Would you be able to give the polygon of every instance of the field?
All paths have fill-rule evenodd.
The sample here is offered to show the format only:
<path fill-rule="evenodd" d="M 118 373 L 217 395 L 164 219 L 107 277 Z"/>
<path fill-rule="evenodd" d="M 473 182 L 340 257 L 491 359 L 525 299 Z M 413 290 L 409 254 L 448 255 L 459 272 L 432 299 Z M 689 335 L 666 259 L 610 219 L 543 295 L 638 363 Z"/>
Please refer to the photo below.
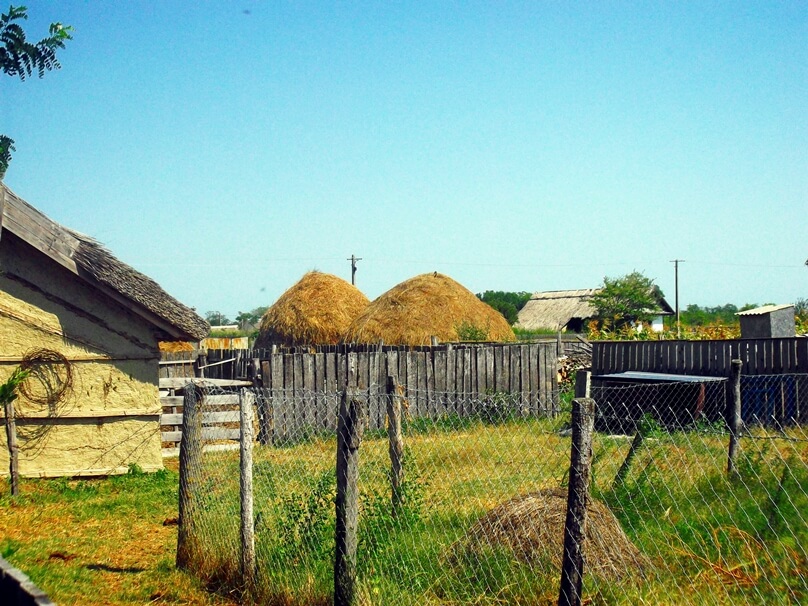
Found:
<path fill-rule="evenodd" d="M 709 427 L 697 431 L 651 434 L 619 486 L 612 481 L 628 451 L 631 439 L 598 435 L 594 447 L 594 497 L 610 506 L 627 538 L 640 550 L 644 564 L 618 579 L 587 575 L 583 589 L 590 604 L 739 604 L 798 604 L 808 599 L 808 527 L 808 445 L 802 432 L 771 435 L 761 431 L 743 440 L 737 478 L 726 479 L 726 435 Z M 542 420 L 494 419 L 411 423 L 405 430 L 405 503 L 394 518 L 389 509 L 387 442 L 382 435 L 367 435 L 361 449 L 359 575 L 360 604 L 553 604 L 557 598 L 556 548 L 534 553 L 529 561 L 518 557 L 502 543 L 477 541 L 469 532 L 481 515 L 518 494 L 565 485 L 570 439 L 558 433 L 559 424 Z M 238 601 L 238 453 L 209 453 L 196 505 L 199 573 L 214 593 L 206 593 L 199 581 L 175 570 L 177 472 L 173 468 L 151 476 L 137 473 L 101 480 L 30 480 L 23 483 L 22 496 L 1 498 L 0 547 L 4 556 L 28 574 L 59 604 L 230 604 Z M 259 577 L 254 593 L 265 604 L 328 604 L 332 590 L 334 439 L 313 437 L 283 448 L 257 448 L 255 453 L 256 525 Z"/>
<path fill-rule="evenodd" d="M 129 475 L 100 479 L 73 480 L 64 478 L 49 480 L 23 480 L 20 495 L 14 498 L 5 495 L 0 498 L 0 554 L 23 571 L 59 605 L 173 604 L 204 605 L 235 604 L 233 600 L 206 592 L 198 581 L 174 568 L 174 555 L 176 544 L 177 490 L 178 476 L 175 463 L 163 472 L 146 475 L 133 470 Z"/>

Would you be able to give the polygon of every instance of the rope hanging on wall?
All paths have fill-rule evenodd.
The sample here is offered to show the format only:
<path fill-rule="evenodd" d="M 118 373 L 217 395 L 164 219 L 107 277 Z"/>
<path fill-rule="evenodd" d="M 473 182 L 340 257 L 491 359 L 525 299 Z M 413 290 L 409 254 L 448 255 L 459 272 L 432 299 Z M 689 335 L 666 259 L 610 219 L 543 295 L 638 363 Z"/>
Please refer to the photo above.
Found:
<path fill-rule="evenodd" d="M 72 365 L 64 355 L 54 350 L 41 348 L 29 351 L 24 356 L 19 367 L 30 372 L 28 379 L 19 386 L 19 390 L 30 402 L 54 408 L 58 404 L 64 401 L 72 391 L 73 383 Z"/>

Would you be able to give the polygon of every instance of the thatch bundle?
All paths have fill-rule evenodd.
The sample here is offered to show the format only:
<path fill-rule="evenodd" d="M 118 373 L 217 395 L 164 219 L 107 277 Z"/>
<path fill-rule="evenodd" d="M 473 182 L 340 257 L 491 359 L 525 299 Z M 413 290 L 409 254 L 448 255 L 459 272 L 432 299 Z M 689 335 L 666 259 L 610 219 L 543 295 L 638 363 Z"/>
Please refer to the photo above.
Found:
<path fill-rule="evenodd" d="M 295 285 L 285 291 L 281 296 L 265 313 L 260 323 L 259 334 L 254 346 L 258 348 L 268 347 L 272 344 L 295 345 L 335 344 L 341 341 L 349 325 L 369 304 L 368 298 L 354 286 L 338 277 L 316 271 L 307 272 Z"/>
<path fill-rule="evenodd" d="M 544 565 L 560 571 L 562 558 L 564 529 L 567 505 L 567 492 L 561 489 L 546 489 L 519 496 L 496 507 L 475 523 L 469 531 L 453 546 L 452 557 L 458 556 L 461 552 L 472 553 L 487 548 L 505 548 L 511 551 L 515 558 L 530 565 Z M 586 572 L 605 580 L 615 581 L 640 577 L 648 562 L 626 536 L 614 514 L 601 502 L 590 499 L 587 509 L 586 534 L 584 548 L 586 556 Z"/>
<path fill-rule="evenodd" d="M 477 298 L 474 294 L 457 282 L 446 276 L 435 272 L 414 277 L 397 285 L 373 301 L 348 329 L 345 341 L 356 343 L 374 343 L 380 341 L 393 345 L 428 345 L 433 335 L 441 342 L 453 342 L 473 340 L 488 341 L 514 341 L 515 336 L 507 321 L 500 313 Z"/>
<path fill-rule="evenodd" d="M 193 343 L 181 341 L 158 341 L 159 352 L 172 353 L 190 351 L 194 351 L 195 347 Z"/>

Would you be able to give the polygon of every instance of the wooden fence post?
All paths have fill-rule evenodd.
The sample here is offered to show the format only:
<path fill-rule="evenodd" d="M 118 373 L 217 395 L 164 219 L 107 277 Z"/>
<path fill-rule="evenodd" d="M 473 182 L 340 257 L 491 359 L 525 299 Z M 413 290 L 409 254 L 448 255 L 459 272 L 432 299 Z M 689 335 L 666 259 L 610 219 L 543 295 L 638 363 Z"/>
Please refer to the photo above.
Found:
<path fill-rule="evenodd" d="M 727 473 L 731 476 L 737 473 L 735 462 L 739 448 L 739 440 L 742 424 L 741 391 L 741 371 L 743 362 L 740 360 L 731 360 L 731 395 L 727 404 L 726 419 L 729 431 L 729 441 L 728 454 Z"/>
<path fill-rule="evenodd" d="M 347 385 L 342 395 L 338 421 L 336 475 L 337 484 L 334 579 L 334 606 L 353 606 L 355 597 L 358 508 L 358 477 L 359 449 L 361 442 L 364 423 L 363 412 L 358 398 L 350 397 Z"/>
<path fill-rule="evenodd" d="M 387 406 L 388 433 L 389 443 L 389 454 L 391 462 L 391 510 L 393 517 L 397 517 L 402 503 L 401 486 L 403 475 L 403 440 L 401 432 L 401 404 L 398 381 L 393 375 L 387 375 L 387 393 L 388 397 Z"/>
<path fill-rule="evenodd" d="M 240 420 L 240 492 L 241 514 L 241 571 L 243 583 L 249 592 L 254 588 L 255 558 L 255 548 L 253 504 L 253 415 L 252 398 L 245 388 L 239 389 Z"/>
<path fill-rule="evenodd" d="M 5 425 L 7 440 L 7 446 L 9 457 L 9 476 L 11 495 L 14 496 L 18 495 L 19 489 L 19 447 L 17 442 L 17 438 L 15 418 L 15 412 L 12 398 L 5 402 L 4 408 L 5 416 Z"/>
<path fill-rule="evenodd" d="M 592 374 L 591 369 L 579 369 L 576 373 L 575 379 L 574 394 L 576 398 L 591 398 L 591 376 Z"/>
<path fill-rule="evenodd" d="M 188 570 L 196 550 L 195 524 L 197 512 L 193 509 L 197 491 L 201 490 L 202 434 L 202 425 L 201 396 L 195 384 L 190 383 L 185 386 L 183 405 L 182 435 L 180 443 L 179 466 L 179 516 L 176 564 L 178 568 Z"/>
<path fill-rule="evenodd" d="M 568 494 L 567 512 L 564 531 L 564 546 L 558 606 L 580 606 L 582 602 L 582 586 L 584 561 L 583 552 L 586 524 L 586 511 L 589 498 L 589 485 L 591 473 L 592 447 L 592 439 L 594 424 L 595 401 L 588 398 L 573 399 L 572 418 L 572 439 Z"/>

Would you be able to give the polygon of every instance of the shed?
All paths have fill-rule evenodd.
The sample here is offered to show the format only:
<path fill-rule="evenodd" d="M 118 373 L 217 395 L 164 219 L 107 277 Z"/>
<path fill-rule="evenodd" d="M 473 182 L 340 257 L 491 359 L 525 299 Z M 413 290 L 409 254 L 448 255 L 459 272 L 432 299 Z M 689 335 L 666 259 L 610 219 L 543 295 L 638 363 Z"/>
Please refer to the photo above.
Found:
<path fill-rule="evenodd" d="M 649 414 L 662 426 L 672 429 L 687 427 L 702 419 L 712 422 L 721 419 L 724 409 L 726 377 L 687 375 L 639 371 L 626 371 L 612 374 L 593 375 L 591 393 L 596 402 L 596 427 L 602 431 L 634 432 L 643 415 Z"/>
<path fill-rule="evenodd" d="M 577 333 L 585 331 L 587 322 L 597 316 L 597 311 L 591 303 L 591 299 L 600 289 L 586 289 L 536 292 L 518 313 L 516 327 L 528 330 L 538 330 L 543 329 L 558 332 L 573 332 Z M 653 310 L 655 316 L 651 323 L 652 330 L 659 332 L 663 330 L 663 316 L 675 313 L 664 297 L 659 297 L 658 309 Z"/>
<path fill-rule="evenodd" d="M 19 447 L 19 472 L 26 476 L 49 476 L 102 475 L 124 472 L 133 464 L 146 471 L 162 468 L 158 379 L 161 341 L 197 341 L 207 335 L 209 325 L 191 309 L 167 294 L 156 282 L 114 257 L 98 242 L 54 222 L 0 183 L 0 381 L 5 381 L 27 353 L 39 347 L 55 351 L 66 359 L 73 378 L 72 389 L 61 402 L 39 403 L 23 394 L 15 402 Z M 6 474 L 9 466 L 4 431 L 0 451 L 0 468 Z M 47 390 L 47 384 L 32 385 L 31 390 Z M 57 375 L 65 370 L 57 366 L 51 369 Z"/>
<path fill-rule="evenodd" d="M 796 337 L 795 309 L 793 303 L 784 305 L 767 305 L 736 313 L 740 319 L 741 339 L 780 338 Z"/>

